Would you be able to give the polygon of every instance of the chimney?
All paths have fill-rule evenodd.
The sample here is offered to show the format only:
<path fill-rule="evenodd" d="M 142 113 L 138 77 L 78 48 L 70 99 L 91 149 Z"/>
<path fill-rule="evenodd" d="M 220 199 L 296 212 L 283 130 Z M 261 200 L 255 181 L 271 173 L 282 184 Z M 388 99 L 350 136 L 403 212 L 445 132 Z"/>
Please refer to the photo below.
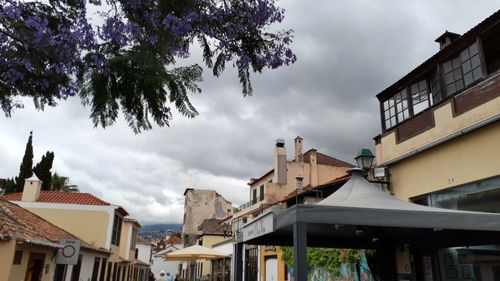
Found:
<path fill-rule="evenodd" d="M 303 178 L 301 177 L 296 177 L 296 192 L 299 193 L 303 190 Z"/>
<path fill-rule="evenodd" d="M 310 154 L 310 182 L 311 186 L 317 186 L 318 184 L 318 173 L 317 154 L 317 150 L 315 149 L 311 149 Z"/>
<path fill-rule="evenodd" d="M 434 41 L 440 44 L 440 50 L 444 49 L 446 47 L 461 36 L 461 35 L 456 33 L 450 32 L 446 30 L 443 34 L 436 39 Z"/>
<path fill-rule="evenodd" d="M 286 156 L 285 141 L 282 139 L 277 139 L 276 141 L 276 145 L 274 155 L 274 172 L 273 183 L 279 184 L 283 184 L 283 185 L 287 184 L 287 165 Z"/>
<path fill-rule="evenodd" d="M 40 195 L 41 188 L 42 184 L 42 181 L 37 178 L 33 173 L 33 176 L 27 179 L 25 179 L 24 188 L 22 193 L 22 197 L 21 201 L 33 202 L 37 201 Z"/>
<path fill-rule="evenodd" d="M 295 139 L 295 156 L 294 160 L 297 162 L 302 162 L 303 160 L 303 139 L 299 136 L 298 135 Z"/>

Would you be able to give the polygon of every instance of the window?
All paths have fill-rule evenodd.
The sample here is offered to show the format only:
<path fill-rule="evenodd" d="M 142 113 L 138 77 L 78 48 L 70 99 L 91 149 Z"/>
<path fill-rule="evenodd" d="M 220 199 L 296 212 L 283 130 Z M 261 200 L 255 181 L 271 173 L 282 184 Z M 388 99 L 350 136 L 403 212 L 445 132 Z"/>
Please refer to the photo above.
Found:
<path fill-rule="evenodd" d="M 463 76 L 462 78 L 461 62 L 459 57 L 457 57 L 444 63 L 443 64 L 443 70 L 446 93 L 447 97 L 463 89 L 464 87 Z"/>
<path fill-rule="evenodd" d="M 119 216 L 115 214 L 113 226 L 111 242 L 114 245 L 119 246 L 120 242 L 121 230 L 122 222 L 122 218 Z"/>
<path fill-rule="evenodd" d="M 82 256 L 80 255 L 78 259 L 78 260 L 77 264 L 73 266 L 72 274 L 71 277 L 71 281 L 79 281 L 81 268 L 82 262 Z"/>
<path fill-rule="evenodd" d="M 104 281 L 105 279 L 106 266 L 107 262 L 107 258 L 103 258 L 101 264 L 100 278 L 99 279 L 100 281 Z"/>
<path fill-rule="evenodd" d="M 463 51 L 462 51 L 460 56 L 462 63 L 463 77 L 465 85 L 466 86 L 470 85 L 472 82 L 476 81 L 481 78 L 482 78 L 482 74 L 481 65 L 479 54 L 477 43 L 474 43 L 469 47 Z"/>
<path fill-rule="evenodd" d="M 257 189 L 253 189 L 252 192 L 252 204 L 255 204 L 257 201 Z"/>
<path fill-rule="evenodd" d="M 421 112 L 426 109 L 430 106 L 432 105 L 432 99 L 431 99 L 428 91 L 427 86 L 426 80 L 422 80 L 416 83 L 415 83 L 410 86 L 410 91 L 412 99 L 413 109 L 413 114 L 415 115 Z"/>
<path fill-rule="evenodd" d="M 130 250 L 134 250 L 136 247 L 137 232 L 137 228 L 135 227 L 133 227 L 132 231 L 130 247 Z"/>
<path fill-rule="evenodd" d="M 439 102 L 443 99 L 442 94 L 440 80 L 440 74 L 438 70 L 436 70 L 432 76 L 431 85 L 432 96 L 432 100 L 434 103 L 438 103 Z"/>
<path fill-rule="evenodd" d="M 260 188 L 260 200 L 258 201 L 263 201 L 264 199 L 264 185 L 261 185 Z"/>
<path fill-rule="evenodd" d="M 95 257 L 93 267 L 91 281 L 98 281 L 98 276 L 100 263 L 100 259 L 99 257 Z M 104 270 L 103 268 L 102 270 Z"/>
<path fill-rule="evenodd" d="M 22 261 L 23 252 L 20 250 L 16 250 L 14 255 L 13 264 L 16 265 L 20 265 Z"/>
<path fill-rule="evenodd" d="M 385 128 L 387 129 L 394 126 L 398 123 L 403 121 L 409 117 L 408 103 L 407 99 L 406 90 L 402 88 L 402 90 L 387 100 L 383 104 L 384 110 L 385 124 Z"/>

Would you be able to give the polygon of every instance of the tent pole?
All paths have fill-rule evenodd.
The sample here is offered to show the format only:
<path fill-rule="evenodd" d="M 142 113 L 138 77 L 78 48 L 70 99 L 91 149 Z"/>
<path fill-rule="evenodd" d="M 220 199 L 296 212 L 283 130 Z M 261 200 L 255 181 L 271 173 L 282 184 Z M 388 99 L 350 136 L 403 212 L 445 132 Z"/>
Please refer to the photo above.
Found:
<path fill-rule="evenodd" d="M 293 226 L 294 255 L 295 263 L 294 274 L 295 280 L 300 281 L 307 280 L 307 224 L 303 222 L 296 222 Z"/>

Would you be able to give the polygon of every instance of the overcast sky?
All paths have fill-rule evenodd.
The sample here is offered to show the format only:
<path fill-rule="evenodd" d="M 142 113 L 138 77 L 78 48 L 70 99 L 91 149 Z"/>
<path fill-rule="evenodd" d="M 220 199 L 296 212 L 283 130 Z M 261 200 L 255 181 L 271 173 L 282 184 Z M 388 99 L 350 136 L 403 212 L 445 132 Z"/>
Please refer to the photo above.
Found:
<path fill-rule="evenodd" d="M 500 1 L 467 1 L 463 0 L 435 1 L 360 1 L 290 0 L 277 2 L 287 10 L 282 27 L 295 29 L 294 48 L 299 60 L 291 66 L 253 76 L 254 96 L 243 98 L 235 71 L 229 69 L 219 78 L 212 77 L 209 71 L 204 72 L 203 94 L 191 97 L 200 114 L 196 119 L 188 119 L 175 114 L 170 128 L 158 128 L 136 135 L 121 121 L 108 129 L 94 128 L 89 118 L 89 110 L 82 107 L 77 97 L 41 112 L 35 110 L 31 102 L 27 101 L 24 109 L 16 111 L 11 118 L 0 117 L 0 179 L 18 175 L 29 131 L 33 129 L 34 164 L 48 150 L 56 152 L 53 170 L 70 178 L 70 182 L 79 186 L 81 192 L 89 192 L 113 204 L 122 205 L 143 224 L 156 223 L 182 223 L 184 198 L 183 193 L 186 188 L 214 189 L 237 206 L 249 200 L 248 179 L 259 177 L 272 168 L 274 143 L 277 138 L 285 138 L 289 159 L 293 153 L 293 139 L 297 136 L 304 138 L 304 150 L 315 148 L 324 153 L 352 163 L 358 148 L 367 147 L 373 150 L 373 137 L 380 133 L 380 120 L 376 95 L 438 51 L 438 44 L 433 41 L 446 30 L 462 34 L 499 9 Z M 194 51 L 191 60 L 200 60 L 199 52 Z"/>

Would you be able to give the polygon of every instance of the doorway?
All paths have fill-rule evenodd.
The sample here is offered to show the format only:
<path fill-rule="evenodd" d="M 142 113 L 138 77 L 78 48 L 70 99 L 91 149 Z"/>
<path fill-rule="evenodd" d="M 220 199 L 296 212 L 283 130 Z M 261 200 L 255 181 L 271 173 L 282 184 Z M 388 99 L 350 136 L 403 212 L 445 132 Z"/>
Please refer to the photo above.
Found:
<path fill-rule="evenodd" d="M 277 281 L 278 279 L 278 271 L 277 267 L 278 265 L 276 256 L 272 256 L 270 257 L 266 257 L 265 260 L 265 280 L 268 281 Z"/>
<path fill-rule="evenodd" d="M 44 264 L 45 256 L 44 254 L 32 253 L 30 253 L 28 264 L 26 271 L 25 277 L 24 281 L 41 281 L 42 277 Z"/>

